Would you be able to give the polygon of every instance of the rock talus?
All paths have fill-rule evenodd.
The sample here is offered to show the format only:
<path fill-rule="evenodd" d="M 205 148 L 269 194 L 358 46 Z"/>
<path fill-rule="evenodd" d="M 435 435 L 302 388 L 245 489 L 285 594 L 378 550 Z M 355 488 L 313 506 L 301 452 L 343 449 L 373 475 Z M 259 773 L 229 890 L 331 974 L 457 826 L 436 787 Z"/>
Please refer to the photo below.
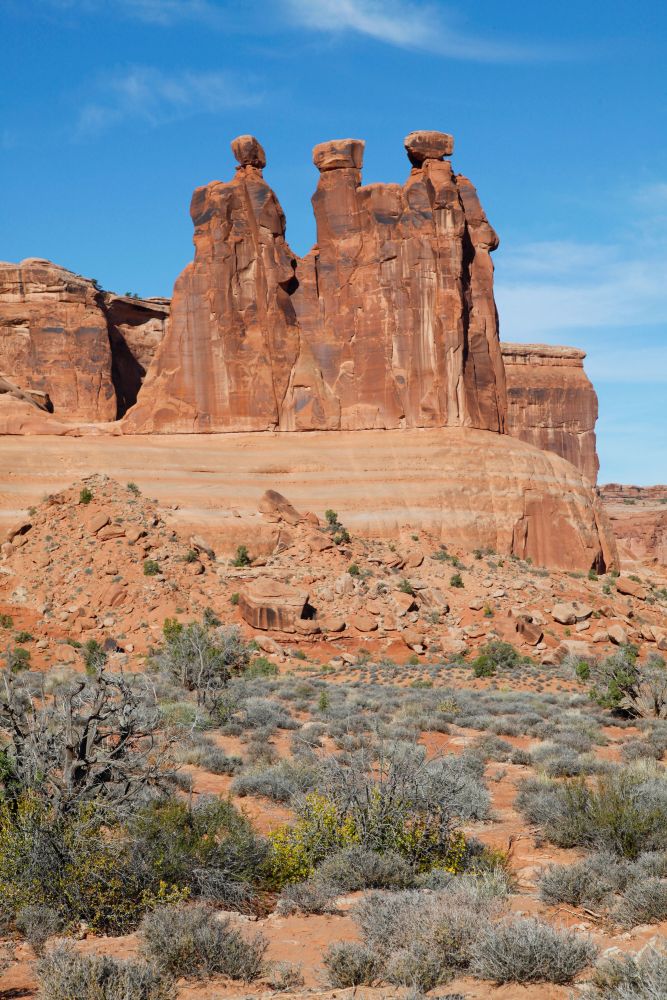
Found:
<path fill-rule="evenodd" d="M 555 452 L 581 470 L 592 483 L 596 483 L 599 464 L 596 449 L 595 426 L 598 414 L 597 395 L 584 370 L 583 363 L 585 352 L 573 348 L 547 345 L 501 343 L 501 349 L 505 368 L 507 389 L 507 432 L 544 450 Z"/>

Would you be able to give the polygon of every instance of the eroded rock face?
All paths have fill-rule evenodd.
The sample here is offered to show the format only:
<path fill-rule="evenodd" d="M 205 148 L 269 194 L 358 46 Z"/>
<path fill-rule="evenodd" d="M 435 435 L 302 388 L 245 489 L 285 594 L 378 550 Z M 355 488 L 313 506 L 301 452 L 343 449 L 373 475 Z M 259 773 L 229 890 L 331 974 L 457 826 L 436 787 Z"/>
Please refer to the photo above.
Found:
<path fill-rule="evenodd" d="M 543 449 L 560 455 L 581 470 L 592 483 L 596 483 L 599 464 L 596 449 L 595 426 L 598 414 L 597 395 L 584 370 L 583 363 L 585 352 L 574 348 L 546 345 L 501 343 L 507 383 L 507 431 L 512 435 Z"/>
<path fill-rule="evenodd" d="M 608 515 L 617 540 L 623 566 L 628 568 L 650 565 L 667 566 L 667 485 L 644 487 L 616 484 L 601 486 L 599 491 L 603 505 Z"/>
<path fill-rule="evenodd" d="M 92 282 L 45 260 L 27 259 L 18 264 L 0 262 L 0 370 L 25 391 L 33 389 L 49 394 L 57 418 L 102 421 L 115 419 L 116 403 L 111 376 L 111 355 L 106 320 L 98 301 L 98 294 Z"/>
<path fill-rule="evenodd" d="M 116 397 L 116 417 L 121 418 L 129 408 L 135 404 L 148 368 L 165 334 L 169 318 L 170 304 L 168 299 L 161 298 L 143 299 L 132 296 L 121 296 L 106 292 L 103 298 L 103 308 L 106 318 L 112 358 L 111 374 Z"/>
<path fill-rule="evenodd" d="M 315 146 L 314 161 L 321 175 L 313 201 L 317 225 L 317 244 L 304 260 L 297 260 L 285 240 L 285 219 L 275 195 L 263 179 L 264 150 L 252 136 L 241 136 L 231 144 L 240 167 L 228 183 L 215 182 L 196 191 L 190 209 L 195 227 L 195 258 L 175 283 L 171 325 L 137 404 L 124 421 L 128 432 L 359 429 L 460 425 L 503 431 L 505 416 L 505 381 L 493 298 L 491 252 L 499 243 L 468 180 L 454 174 L 445 156 L 451 149 L 451 136 L 426 132 L 410 134 L 405 143 L 414 166 L 405 185 L 360 185 L 364 143 L 355 139 L 335 140 Z"/>
<path fill-rule="evenodd" d="M 181 273 L 175 285 L 169 331 L 161 346 L 138 404 L 124 420 L 127 432 L 197 432 L 235 430 L 266 430 L 279 426 L 281 408 L 299 351 L 299 331 L 291 296 L 296 286 L 295 259 L 285 240 L 285 218 L 277 198 L 262 177 L 261 167 L 252 164 L 262 160 L 259 144 L 253 145 L 249 136 L 233 141 L 234 153 L 241 159 L 235 177 L 228 183 L 214 182 L 195 191 L 190 210 L 195 228 L 195 260 Z"/>
<path fill-rule="evenodd" d="M 134 404 L 146 371 L 164 335 L 169 313 L 169 301 L 165 299 L 144 300 L 133 296 L 119 296 L 99 290 L 94 282 L 46 260 L 28 259 L 18 264 L 0 262 L 0 372 L 14 388 L 10 395 L 7 389 L 0 391 L 23 403 L 33 401 L 41 410 L 53 413 L 54 419 L 49 423 L 82 421 L 99 422 L 114 420 Z M 36 434 L 49 424 L 48 419 L 32 419 L 28 408 L 17 406 L 8 398 L 3 401 L 3 411 L 14 426 Z M 10 426 L 5 420 L 0 427 Z M 17 387 L 24 396 L 16 394 Z"/>

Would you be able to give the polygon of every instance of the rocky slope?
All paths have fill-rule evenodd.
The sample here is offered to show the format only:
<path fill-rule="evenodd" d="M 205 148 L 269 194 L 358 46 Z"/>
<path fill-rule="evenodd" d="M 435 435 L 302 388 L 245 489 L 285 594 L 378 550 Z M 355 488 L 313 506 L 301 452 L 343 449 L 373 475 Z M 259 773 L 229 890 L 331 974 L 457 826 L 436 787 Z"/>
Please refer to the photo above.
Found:
<path fill-rule="evenodd" d="M 641 584 L 625 577 L 600 579 L 543 570 L 522 559 L 505 560 L 489 548 L 471 552 L 442 542 L 430 532 L 398 531 L 392 541 L 348 536 L 338 522 L 330 526 L 321 513 L 302 513 L 273 490 L 259 496 L 255 533 L 247 535 L 241 522 L 238 537 L 248 539 L 248 557 L 235 566 L 227 553 L 215 553 L 208 539 L 174 530 L 171 515 L 136 491 L 104 476 L 91 476 L 49 497 L 6 530 L 0 556 L 0 609 L 29 626 L 34 657 L 60 663 L 77 660 L 74 648 L 63 645 L 64 638 L 107 640 L 127 651 L 143 651 L 159 638 L 164 617 L 200 615 L 209 606 L 225 624 L 237 624 L 269 651 L 281 653 L 281 643 L 319 645 L 323 655 L 339 659 L 367 648 L 401 658 L 435 652 L 464 653 L 495 637 L 509 639 L 545 663 L 556 663 L 570 650 L 586 656 L 632 639 L 646 651 L 667 648 L 666 592 L 648 575 Z M 258 555 L 259 524 L 265 526 L 266 554 Z"/>
<path fill-rule="evenodd" d="M 321 175 L 313 200 L 318 243 L 303 261 L 298 261 L 285 240 L 285 218 L 276 196 L 262 176 L 266 155 L 256 139 L 242 135 L 231 144 L 239 165 L 231 182 L 215 182 L 195 192 L 190 209 L 195 228 L 195 258 L 175 283 L 170 331 L 160 348 L 137 406 L 125 418 L 128 432 L 165 432 L 390 428 L 457 425 L 502 431 L 505 417 L 505 388 L 492 287 L 491 252 L 499 243 L 468 180 L 453 173 L 449 159 L 453 139 L 442 133 L 412 133 L 405 142 L 413 167 L 405 185 L 360 185 L 364 143 L 359 140 L 338 140 L 315 146 L 314 161 Z"/>
<path fill-rule="evenodd" d="M 581 470 L 592 483 L 596 483 L 599 464 L 596 449 L 595 426 L 598 414 L 597 395 L 584 370 L 583 363 L 585 352 L 574 348 L 537 344 L 522 344 L 502 343 L 501 347 L 507 382 L 507 432 L 540 448 L 557 453 Z"/>
<path fill-rule="evenodd" d="M 0 432 L 17 433 L 23 427 L 34 432 L 62 422 L 103 422 L 115 420 L 135 402 L 146 369 L 164 332 L 168 313 L 168 302 L 164 300 L 143 300 L 101 292 L 94 282 L 48 261 L 28 258 L 18 264 L 0 262 L 0 371 L 7 380 L 34 399 L 37 392 L 48 396 L 49 405 L 40 409 L 55 414 L 52 422 L 22 405 L 9 405 L 11 395 L 5 392 L 0 413 Z M 25 405 L 26 401 L 13 393 L 11 398 Z"/>

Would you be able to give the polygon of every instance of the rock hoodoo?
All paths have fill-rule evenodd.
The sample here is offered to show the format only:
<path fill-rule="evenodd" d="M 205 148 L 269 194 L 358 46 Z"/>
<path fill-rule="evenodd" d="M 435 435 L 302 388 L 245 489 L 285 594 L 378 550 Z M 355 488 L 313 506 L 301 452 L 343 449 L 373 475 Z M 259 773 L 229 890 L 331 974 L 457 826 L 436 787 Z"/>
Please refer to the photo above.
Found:
<path fill-rule="evenodd" d="M 594 483 L 597 479 L 599 463 L 595 446 L 595 425 L 598 415 L 598 397 L 584 370 L 585 351 L 580 351 L 573 347 L 553 347 L 548 344 L 503 344 L 501 346 L 507 381 L 507 431 L 511 435 L 547 451 L 553 451 L 577 467 Z"/>
<path fill-rule="evenodd" d="M 364 142 L 352 138 L 316 145 L 313 158 L 321 176 L 313 199 L 318 243 L 302 261 L 296 258 L 285 240 L 285 218 L 276 196 L 261 175 L 266 156 L 259 142 L 249 135 L 233 140 L 232 148 L 239 165 L 231 182 L 215 182 L 195 192 L 190 209 L 195 228 L 195 258 L 175 283 L 170 331 L 160 348 L 138 404 L 126 418 L 126 430 L 144 432 L 347 429 L 460 426 L 503 431 L 506 409 L 504 371 L 499 345 L 490 253 L 499 244 L 469 181 L 453 173 L 448 159 L 454 144 L 445 133 L 423 132 L 410 134 L 405 142 L 413 167 L 406 184 L 361 185 Z"/>

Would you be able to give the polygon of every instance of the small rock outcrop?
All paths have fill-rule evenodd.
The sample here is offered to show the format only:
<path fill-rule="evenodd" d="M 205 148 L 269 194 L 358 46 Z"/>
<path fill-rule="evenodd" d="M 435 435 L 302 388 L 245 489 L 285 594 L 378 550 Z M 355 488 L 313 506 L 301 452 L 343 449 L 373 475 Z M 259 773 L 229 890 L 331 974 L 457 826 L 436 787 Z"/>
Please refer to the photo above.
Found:
<path fill-rule="evenodd" d="M 263 178 L 264 150 L 253 136 L 240 136 L 231 145 L 239 165 L 231 182 L 213 182 L 195 192 L 190 209 L 195 228 L 195 258 L 175 283 L 170 330 L 159 350 L 138 403 L 124 421 L 127 432 L 162 432 L 345 429 L 466 426 L 502 432 L 505 420 L 505 380 L 499 344 L 490 253 L 499 244 L 469 181 L 451 170 L 452 138 L 444 133 L 420 132 L 405 139 L 412 170 L 406 184 L 361 184 L 364 142 L 356 139 L 333 140 L 316 146 L 312 158 L 321 175 L 313 200 L 318 243 L 303 260 L 296 259 L 285 239 L 285 218 L 276 196 Z"/>
<path fill-rule="evenodd" d="M 597 479 L 599 464 L 596 449 L 595 426 L 598 414 L 597 395 L 584 370 L 583 364 L 585 352 L 574 348 L 539 344 L 524 344 L 502 343 L 501 348 L 505 369 L 507 389 L 507 432 L 540 448 L 560 455 L 581 470 L 594 485 Z"/>

